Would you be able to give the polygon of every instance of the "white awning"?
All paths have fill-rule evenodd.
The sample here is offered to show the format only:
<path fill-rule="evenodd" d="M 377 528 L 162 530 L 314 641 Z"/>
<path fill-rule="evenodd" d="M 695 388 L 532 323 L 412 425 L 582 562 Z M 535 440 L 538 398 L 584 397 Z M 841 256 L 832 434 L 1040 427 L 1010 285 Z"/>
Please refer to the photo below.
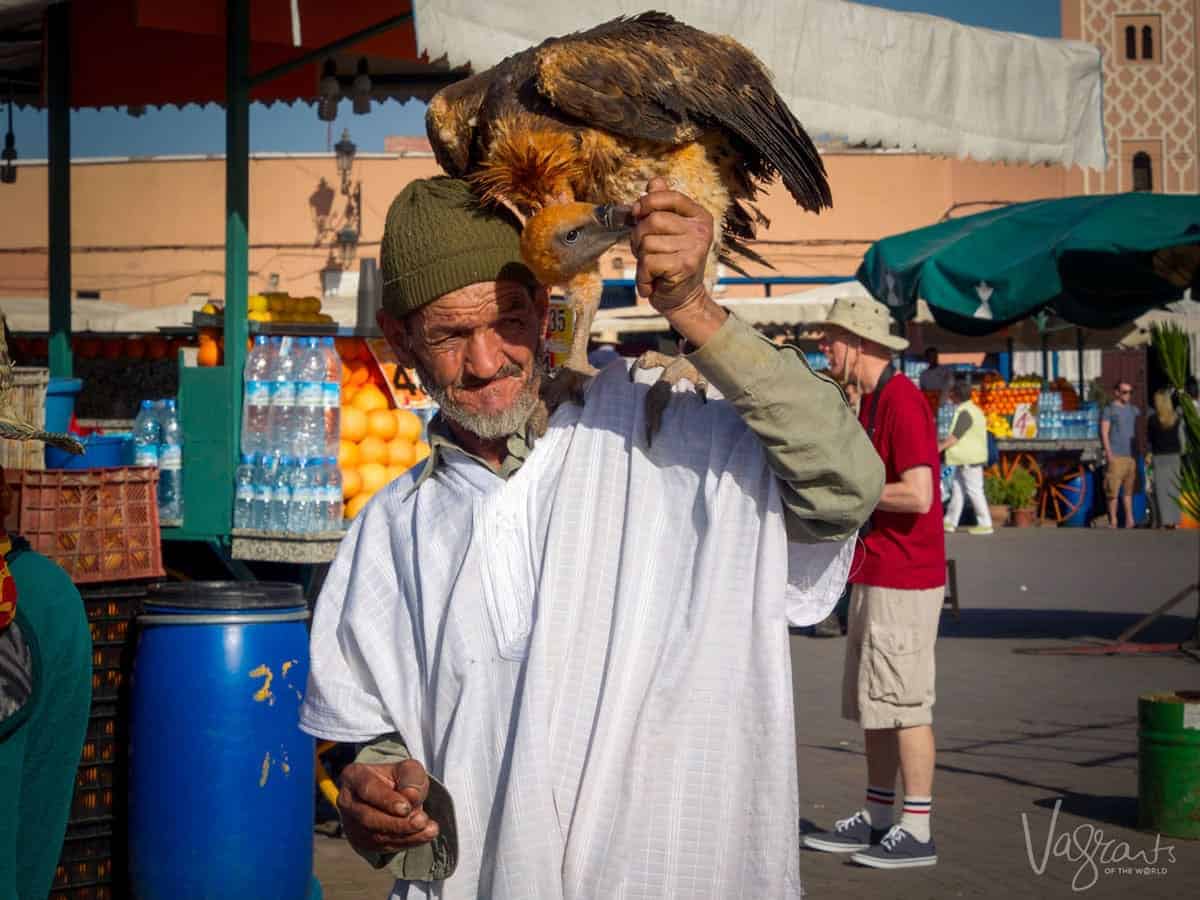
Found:
<path fill-rule="evenodd" d="M 706 31 L 731 35 L 757 54 L 772 73 L 778 90 L 810 135 L 846 136 L 849 141 L 987 161 L 1076 165 L 1097 169 L 1106 167 L 1102 123 L 1101 57 L 1097 48 L 1082 42 L 1046 39 L 961 25 L 945 18 L 900 12 L 839 0 L 661 0 L 652 7 Z M 645 0 L 615 0 L 602 4 L 573 4 L 552 0 L 413 0 L 418 48 L 434 60 L 445 55 L 451 67 L 469 63 L 477 73 L 548 37 L 585 29 L 620 15 L 633 15 L 646 9 Z"/>

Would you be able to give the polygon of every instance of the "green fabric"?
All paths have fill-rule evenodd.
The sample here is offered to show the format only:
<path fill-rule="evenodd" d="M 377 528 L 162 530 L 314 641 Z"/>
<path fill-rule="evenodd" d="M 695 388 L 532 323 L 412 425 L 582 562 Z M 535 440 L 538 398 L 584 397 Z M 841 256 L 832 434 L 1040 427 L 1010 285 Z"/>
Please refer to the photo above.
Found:
<path fill-rule="evenodd" d="M 353 848 L 375 868 L 387 868 L 399 880 L 429 881 L 440 880 L 450 877 L 456 868 L 458 856 L 458 844 L 456 822 L 452 798 L 444 786 L 430 774 L 430 789 L 424 806 L 426 813 L 439 825 L 439 835 L 430 843 L 393 854 L 385 854 Z M 364 764 L 384 764 L 400 762 L 412 758 L 405 743 L 399 733 L 381 737 L 362 747 L 354 762 Z"/>
<path fill-rule="evenodd" d="M 12 554 L 9 565 L 19 593 L 18 620 L 35 657 L 35 690 L 27 720 L 0 742 L 0 873 L 0 900 L 42 900 L 48 895 L 62 846 L 91 703 L 91 637 L 79 592 L 62 569 L 46 557 L 31 551 Z"/>
<path fill-rule="evenodd" d="M 1046 308 L 1072 324 L 1090 328 L 1116 328 L 1155 307 L 1181 297 L 1184 290 L 1155 272 L 1153 252 L 1200 241 L 1200 196 L 1137 193 L 1072 197 L 1023 203 L 955 219 L 880 240 L 869 249 L 856 276 L 876 298 L 888 304 L 900 320 L 914 317 L 918 298 L 926 300 L 939 325 L 963 334 L 989 334 Z"/>
<path fill-rule="evenodd" d="M 872 513 L 883 489 L 884 466 L 837 383 L 813 372 L 800 349 L 789 345 L 778 347 L 753 328 L 732 315 L 706 344 L 688 356 L 695 366 L 736 408 L 747 425 L 760 439 L 770 466 L 779 480 L 789 540 L 796 542 L 839 540 L 853 535 Z"/>
<path fill-rule="evenodd" d="M 393 200 L 387 215 L 381 246 L 382 307 L 398 319 L 442 296 L 474 283 L 506 279 L 533 285 L 537 282 L 521 260 L 518 225 L 502 211 L 481 208 L 466 181 L 444 177 L 413 181 Z"/>
<path fill-rule="evenodd" d="M 688 357 L 700 371 L 737 408 L 744 421 L 763 443 L 769 464 L 781 482 L 785 519 L 789 540 L 800 542 L 843 539 L 855 533 L 872 511 L 883 488 L 883 465 L 836 382 L 812 371 L 801 351 L 791 346 L 778 347 L 732 314 L 708 343 Z M 458 446 L 451 432 L 436 419 L 430 430 L 431 454 L 412 491 L 434 472 L 441 454 L 449 450 L 486 463 Z M 510 436 L 499 475 L 506 479 L 519 469 L 535 440 L 532 434 Z"/>

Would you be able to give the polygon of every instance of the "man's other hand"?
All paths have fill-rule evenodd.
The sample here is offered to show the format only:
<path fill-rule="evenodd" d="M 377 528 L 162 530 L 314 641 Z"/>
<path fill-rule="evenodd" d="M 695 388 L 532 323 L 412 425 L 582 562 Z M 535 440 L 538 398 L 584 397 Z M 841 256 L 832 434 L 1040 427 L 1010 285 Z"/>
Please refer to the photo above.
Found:
<path fill-rule="evenodd" d="M 357 763 L 347 766 L 341 774 L 337 806 L 345 836 L 356 849 L 372 852 L 394 853 L 430 842 L 439 834 L 438 824 L 427 815 L 423 808 L 429 789 L 428 775 L 421 763 L 414 759 L 401 762 L 378 765 Z"/>

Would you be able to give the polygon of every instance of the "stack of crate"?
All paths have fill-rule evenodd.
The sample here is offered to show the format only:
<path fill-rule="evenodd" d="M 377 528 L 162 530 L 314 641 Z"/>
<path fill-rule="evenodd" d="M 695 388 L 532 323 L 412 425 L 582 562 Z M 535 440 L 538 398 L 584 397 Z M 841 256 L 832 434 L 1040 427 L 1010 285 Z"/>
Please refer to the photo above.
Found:
<path fill-rule="evenodd" d="M 90 625 L 93 644 L 92 706 L 77 776 L 68 827 L 49 900 L 118 900 L 129 895 L 126 888 L 127 832 L 127 785 L 129 733 L 129 687 L 134 651 L 134 620 L 147 593 L 147 585 L 134 583 L 80 588 Z"/>

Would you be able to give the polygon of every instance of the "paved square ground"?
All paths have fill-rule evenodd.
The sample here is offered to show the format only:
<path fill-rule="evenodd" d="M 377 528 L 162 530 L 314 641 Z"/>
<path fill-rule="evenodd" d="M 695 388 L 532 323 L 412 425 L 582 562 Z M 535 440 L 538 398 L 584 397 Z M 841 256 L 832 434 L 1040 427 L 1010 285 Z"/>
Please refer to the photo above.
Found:
<path fill-rule="evenodd" d="M 1091 840 L 1127 842 L 1129 853 L 1152 858 L 1156 836 L 1137 831 L 1137 698 L 1142 692 L 1200 688 L 1200 664 L 1184 656 L 1093 657 L 1028 655 L 1016 649 L 1072 646 L 1085 637 L 1112 637 L 1198 577 L 1200 538 L 1195 532 L 1009 529 L 988 537 L 950 536 L 947 550 L 958 563 L 961 620 L 944 615 L 938 647 L 938 701 L 934 716 L 939 750 L 934 792 L 933 830 L 941 862 L 936 867 L 897 873 L 862 869 L 837 856 L 802 850 L 800 866 L 811 898 L 885 897 L 928 898 L 1184 897 L 1194 895 L 1200 882 L 1200 842 L 1160 838 L 1155 874 L 1108 872 L 1096 853 L 1096 869 L 1076 850 L 1074 861 L 1052 855 L 1041 868 L 1048 834 L 1061 846 L 1064 833 L 1086 845 Z M 845 640 L 792 637 L 803 830 L 827 828 L 862 802 L 866 776 L 861 731 L 840 718 L 840 684 Z M 386 898 L 391 879 L 367 867 L 343 842 L 316 835 L 316 869 L 328 898 Z M 1177 641 L 1189 634 L 1197 609 L 1195 594 L 1140 637 L 1144 641 Z"/>

